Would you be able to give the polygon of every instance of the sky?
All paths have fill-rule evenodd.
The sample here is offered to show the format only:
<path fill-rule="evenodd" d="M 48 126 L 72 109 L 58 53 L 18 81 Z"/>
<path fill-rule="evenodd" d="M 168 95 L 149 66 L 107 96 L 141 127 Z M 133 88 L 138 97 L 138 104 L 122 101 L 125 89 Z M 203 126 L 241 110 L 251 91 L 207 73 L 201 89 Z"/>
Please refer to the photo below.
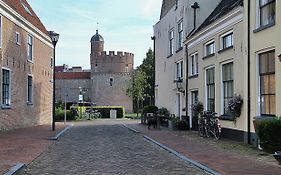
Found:
<path fill-rule="evenodd" d="M 66 64 L 70 66 L 81 66 L 85 69 L 90 69 L 90 38 L 96 33 L 96 29 L 99 29 L 99 34 L 103 36 L 105 42 L 104 46 L 106 51 L 120 51 L 134 53 L 135 67 L 140 65 L 149 48 L 153 48 L 153 42 L 150 37 L 153 36 L 153 25 L 158 22 L 160 14 L 162 0 L 27 0 L 33 9 L 48 30 L 53 30 L 61 35 L 56 47 L 56 65 Z"/>

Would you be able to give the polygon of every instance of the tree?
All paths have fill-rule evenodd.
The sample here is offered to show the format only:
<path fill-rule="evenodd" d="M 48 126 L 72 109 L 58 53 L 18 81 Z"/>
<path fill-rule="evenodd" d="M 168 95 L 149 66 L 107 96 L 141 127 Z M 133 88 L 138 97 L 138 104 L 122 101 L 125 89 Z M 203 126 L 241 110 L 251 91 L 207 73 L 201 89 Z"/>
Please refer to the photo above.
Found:
<path fill-rule="evenodd" d="M 143 63 L 136 69 L 139 69 L 143 71 L 147 76 L 147 84 L 149 84 L 150 85 L 145 88 L 145 94 L 147 94 L 147 96 L 152 97 L 154 100 L 154 94 L 155 88 L 154 90 L 155 82 L 155 64 L 154 53 L 151 48 L 149 48 L 147 53 L 146 54 L 146 58 L 144 58 Z"/>
<path fill-rule="evenodd" d="M 128 87 L 126 91 L 127 95 L 133 98 L 133 100 L 137 102 L 137 108 L 136 106 L 137 113 L 137 117 L 139 112 L 138 110 L 139 104 L 138 106 L 139 101 L 143 101 L 146 95 L 146 89 L 150 86 L 147 82 L 147 78 L 148 78 L 145 72 L 144 72 L 140 69 L 136 69 L 133 76 L 133 81 L 129 83 Z"/>

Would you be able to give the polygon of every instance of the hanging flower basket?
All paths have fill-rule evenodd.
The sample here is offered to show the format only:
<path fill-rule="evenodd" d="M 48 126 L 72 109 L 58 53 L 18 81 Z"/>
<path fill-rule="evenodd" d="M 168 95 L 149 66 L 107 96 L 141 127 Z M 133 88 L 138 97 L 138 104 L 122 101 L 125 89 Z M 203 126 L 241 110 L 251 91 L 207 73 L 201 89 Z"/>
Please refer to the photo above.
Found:
<path fill-rule="evenodd" d="M 243 101 L 242 97 L 239 95 L 235 95 L 229 100 L 228 105 L 226 109 L 228 115 L 229 114 L 232 118 L 233 117 L 235 123 L 236 121 L 236 120 L 241 114 L 242 109 Z"/>

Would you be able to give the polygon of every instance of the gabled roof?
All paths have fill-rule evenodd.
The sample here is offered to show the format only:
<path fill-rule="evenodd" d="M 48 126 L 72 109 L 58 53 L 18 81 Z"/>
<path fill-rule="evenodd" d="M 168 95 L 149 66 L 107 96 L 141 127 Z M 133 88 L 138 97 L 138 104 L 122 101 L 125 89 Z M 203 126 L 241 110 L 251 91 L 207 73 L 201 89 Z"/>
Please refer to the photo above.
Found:
<path fill-rule="evenodd" d="M 49 36 L 48 32 L 45 27 L 40 20 L 36 14 L 26 0 L 4 0 L 2 1 L 14 10 L 20 15 L 28 21 L 37 28 L 43 33 Z"/>
<path fill-rule="evenodd" d="M 170 10 L 176 3 L 177 0 L 163 0 L 162 2 L 162 6 L 161 10 L 160 19 L 162 19 Z"/>
<path fill-rule="evenodd" d="M 188 36 L 192 36 L 197 33 L 202 29 L 209 25 L 221 17 L 225 15 L 229 12 L 236 7 L 241 6 L 243 6 L 243 0 L 222 0 L 214 10 L 206 19 L 191 35 Z"/>

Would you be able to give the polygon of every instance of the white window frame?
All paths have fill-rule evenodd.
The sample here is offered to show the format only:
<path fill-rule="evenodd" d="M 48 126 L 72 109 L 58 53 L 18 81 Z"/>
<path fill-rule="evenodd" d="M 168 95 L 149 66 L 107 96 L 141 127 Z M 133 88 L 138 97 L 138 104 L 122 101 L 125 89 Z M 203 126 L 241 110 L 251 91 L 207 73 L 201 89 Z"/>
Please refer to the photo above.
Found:
<path fill-rule="evenodd" d="M 11 81 L 12 78 L 11 69 L 3 67 L 1 69 L 1 76 L 2 74 L 1 79 L 1 107 L 4 108 L 9 108 L 11 105 L 11 84 L 12 86 Z M 2 95 L 3 89 L 3 81 L 2 83 L 3 77 L 3 70 L 5 70 L 9 72 L 9 92 L 8 96 L 9 96 L 8 102 L 9 100 L 8 104 L 4 104 L 2 103 L 3 99 L 3 93 Z"/>
<path fill-rule="evenodd" d="M 207 67 L 204 69 L 205 79 L 204 77 L 205 92 L 205 103 L 204 107 L 206 111 L 208 106 L 208 98 L 207 93 L 208 95 L 207 90 L 208 90 L 207 87 L 207 83 L 206 85 L 207 79 L 207 70 L 213 68 L 214 68 L 214 77 L 215 81 L 214 79 L 215 85 L 215 100 L 216 98 L 216 86 L 217 86 L 215 74 L 216 70 L 215 65 L 212 65 Z M 215 102 L 215 109 L 216 107 L 216 100 Z"/>
<path fill-rule="evenodd" d="M 223 62 L 220 67 L 220 71 L 221 87 L 221 99 L 220 97 L 221 103 L 220 102 L 221 106 L 221 110 L 220 110 L 222 115 L 225 114 L 224 111 L 224 92 L 223 77 L 223 65 L 230 64 L 228 63 L 233 63 L 233 90 L 234 94 L 233 95 L 235 94 L 235 87 L 234 80 L 235 82 L 234 71 L 234 61 L 232 60 L 228 60 L 230 61 Z"/>
<path fill-rule="evenodd" d="M 170 31 L 169 29 L 168 36 L 168 43 L 169 41 L 168 46 L 168 56 L 170 56 L 174 54 L 174 30 L 173 27 Z"/>
<path fill-rule="evenodd" d="M 17 45 L 22 45 L 20 44 L 21 40 L 20 33 L 18 32 L 16 32 L 15 35 L 15 40 Z"/>
<path fill-rule="evenodd" d="M 183 60 L 180 60 L 176 62 L 175 67 L 175 78 L 176 80 L 181 79 L 183 79 L 184 75 L 184 67 Z"/>
<path fill-rule="evenodd" d="M 178 23 L 178 49 L 184 48 L 183 47 L 184 38 L 183 23 L 183 19 L 181 19 Z"/>
<path fill-rule="evenodd" d="M 29 34 L 27 34 L 27 59 L 29 62 L 33 62 L 34 60 L 34 39 L 33 35 Z M 29 41 L 29 37 L 31 37 L 32 41 L 31 45 L 32 43 L 31 48 L 31 57 L 30 59 L 29 52 L 29 45 L 30 47 Z"/>
<path fill-rule="evenodd" d="M 190 76 L 193 76 L 198 75 L 199 70 L 198 70 L 199 68 L 198 63 L 199 65 L 198 60 L 198 52 L 196 52 L 190 55 Z M 193 63 L 195 64 L 192 64 Z"/>
<path fill-rule="evenodd" d="M 28 74 L 27 79 L 27 97 L 26 101 L 27 99 L 27 104 L 33 104 L 34 89 L 34 85 L 33 81 L 34 83 L 33 76 L 32 74 Z M 29 101 L 29 84 L 28 80 L 30 76 L 32 78 L 31 91 L 31 98 L 30 96 L 31 101 Z"/>
<path fill-rule="evenodd" d="M 229 31 L 220 36 L 220 49 L 222 50 L 233 46 L 234 44 L 234 34 L 232 29 L 231 31 Z M 224 38 L 230 35 L 231 33 L 232 35 L 232 44 L 230 46 L 224 47 Z"/>
<path fill-rule="evenodd" d="M 258 28 L 273 24 L 276 22 L 276 12 L 275 15 L 275 20 L 274 22 L 263 25 L 261 25 L 261 17 L 260 4 L 260 0 L 256 0 L 256 28 Z M 276 11 L 276 5 L 275 7 L 275 13 Z M 275 1 L 276 4 L 276 0 L 272 0 Z"/>
<path fill-rule="evenodd" d="M 215 54 L 215 48 L 216 50 L 215 44 L 215 40 L 212 40 L 204 44 L 204 55 L 205 57 L 210 55 Z M 214 46 L 213 51 L 214 52 L 207 55 L 207 46 L 211 44 L 212 42 Z"/>
<path fill-rule="evenodd" d="M 3 19 L 1 14 L 0 17 L 0 48 L 2 48 L 2 44 L 3 36 L 2 38 L 3 34 Z"/>

